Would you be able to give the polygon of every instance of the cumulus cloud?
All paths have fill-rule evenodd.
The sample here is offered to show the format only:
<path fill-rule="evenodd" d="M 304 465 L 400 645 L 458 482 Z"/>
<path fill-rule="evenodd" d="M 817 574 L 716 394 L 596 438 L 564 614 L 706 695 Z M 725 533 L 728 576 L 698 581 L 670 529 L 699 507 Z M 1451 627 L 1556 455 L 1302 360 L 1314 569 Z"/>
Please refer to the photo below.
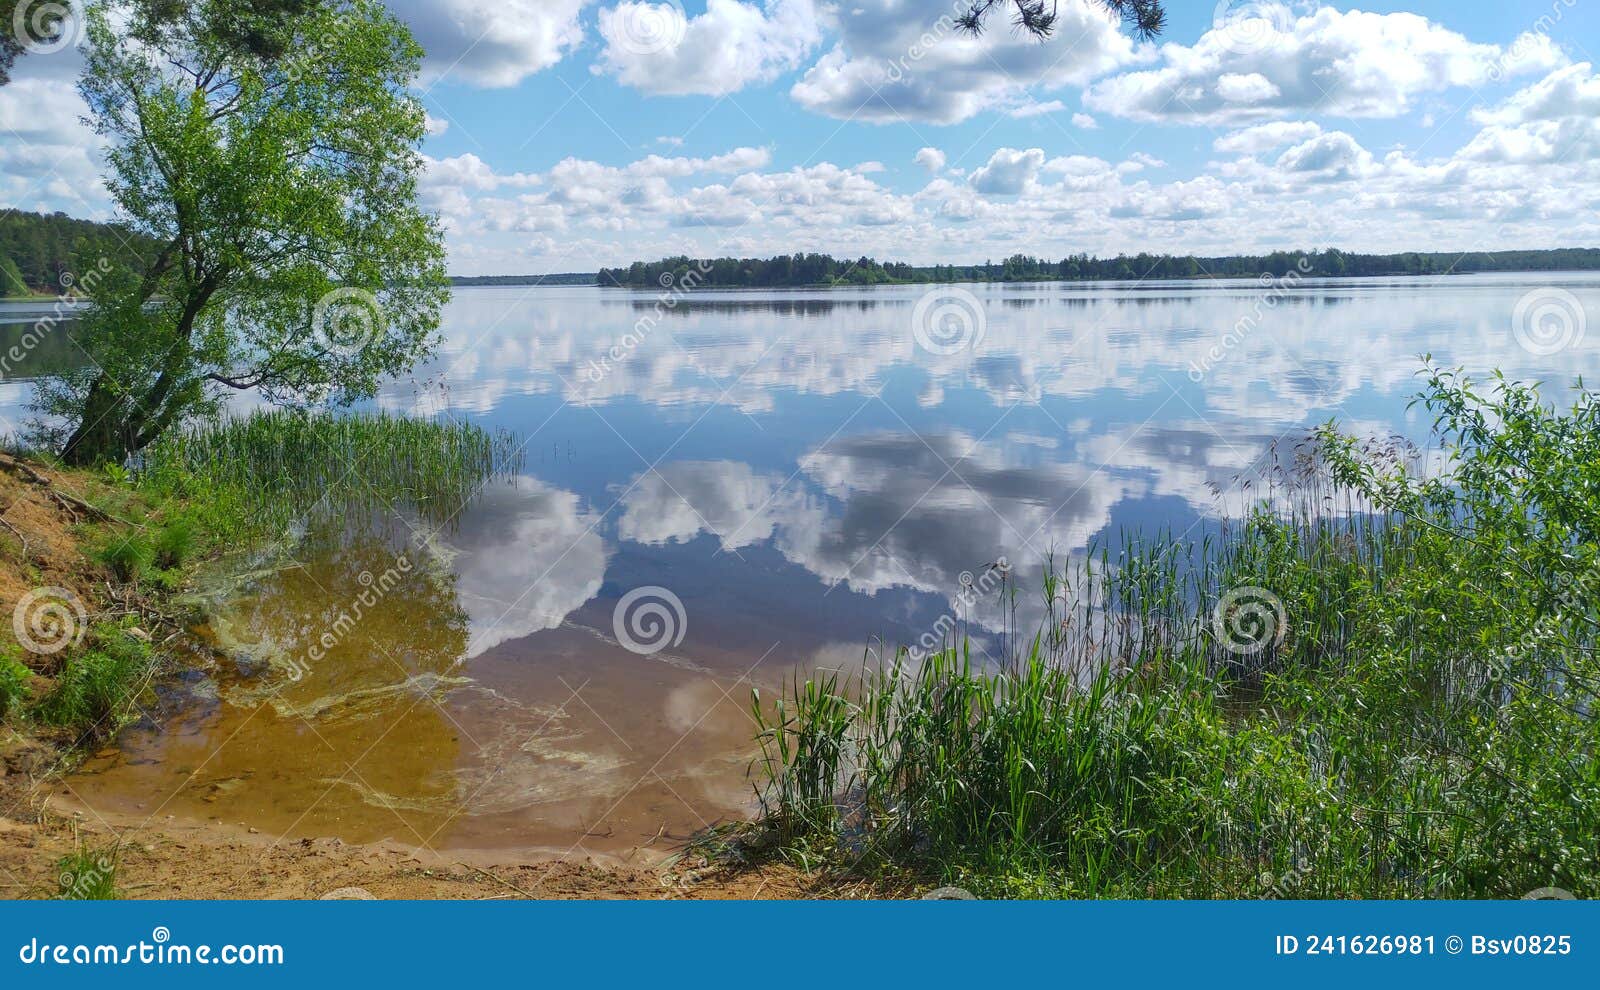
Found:
<path fill-rule="evenodd" d="M 1357 177 L 1371 168 L 1372 156 L 1350 134 L 1334 131 L 1311 139 L 1285 151 L 1277 160 L 1277 167 L 1288 173 L 1313 174 L 1324 179 L 1345 179 Z"/>
<path fill-rule="evenodd" d="M 1568 66 L 1523 89 L 1498 106 L 1473 112 L 1474 119 L 1487 125 L 1461 152 L 1461 157 L 1476 161 L 1527 165 L 1531 164 L 1586 163 L 1600 156 L 1600 74 L 1594 74 L 1590 62 Z"/>
<path fill-rule="evenodd" d="M 1538 120 L 1558 120 L 1569 117 L 1600 117 L 1600 74 L 1595 74 L 1591 63 L 1582 62 L 1554 71 L 1543 79 L 1519 91 L 1497 107 L 1475 110 L 1472 115 L 1477 122 L 1488 124 L 1518 124 Z"/>
<path fill-rule="evenodd" d="M 1100 74 L 1133 62 L 1137 57 L 1133 42 L 1120 31 L 1118 20 L 1099 7 L 1072 0 L 1060 4 L 1057 34 L 1072 43 L 1047 45 L 1006 30 L 992 30 L 977 39 L 955 31 L 948 0 L 858 0 L 837 10 L 838 42 L 812 66 L 790 91 L 793 98 L 805 108 L 841 119 L 875 122 L 922 121 L 941 124 L 958 123 L 990 107 L 1012 108 L 1028 102 L 1027 93 L 1035 86 L 1047 89 L 1082 84 Z"/>
<path fill-rule="evenodd" d="M 389 0 L 388 7 L 410 28 L 427 55 L 423 73 L 430 79 L 457 79 L 485 87 L 511 87 L 532 74 L 556 64 L 582 41 L 581 11 L 591 0 L 499 0 L 491 5 L 464 0 Z"/>
<path fill-rule="evenodd" d="M 1265 4 L 1251 20 L 1217 23 L 1193 45 L 1168 44 L 1161 47 L 1162 64 L 1152 69 L 1125 73 L 1093 83 L 1084 94 L 1090 108 L 1139 120 L 1223 124 L 1291 115 L 1311 111 L 1350 117 L 1393 117 L 1407 112 L 1418 97 L 1456 87 L 1476 87 L 1508 75 L 1548 70 L 1566 63 L 1559 49 L 1544 35 L 1524 34 L 1508 46 L 1479 43 L 1411 12 L 1382 14 L 1322 8 L 1297 18 L 1282 4 Z"/>
<path fill-rule="evenodd" d="M 708 0 L 704 14 L 688 19 L 676 4 L 629 1 L 600 12 L 598 26 L 606 45 L 593 71 L 614 75 L 622 83 L 650 93 L 673 95 L 726 95 L 753 83 L 769 81 L 784 71 L 797 67 L 821 40 L 821 23 L 813 0 L 770 0 L 763 6 L 738 0 Z"/>
<path fill-rule="evenodd" d="M 1045 162 L 1044 152 L 1037 148 L 1022 150 L 1001 147 L 994 153 L 986 164 L 973 172 L 969 182 L 978 192 L 990 195 L 1017 195 L 1024 191 L 1034 179 Z"/>
<path fill-rule="evenodd" d="M 1071 118 L 1073 125 L 1081 129 L 1090 130 L 1098 128 L 1098 122 L 1093 116 L 1079 112 L 1073 114 Z"/>
<path fill-rule="evenodd" d="M 1143 151 L 1109 159 L 1087 154 L 1049 155 L 1049 148 L 989 147 L 969 171 L 953 169 L 940 148 L 929 145 L 908 156 L 926 173 L 922 187 L 902 193 L 878 161 L 775 168 L 776 148 L 738 148 L 707 156 L 645 154 L 622 164 L 570 157 L 537 172 L 500 172 L 472 154 L 430 161 L 423 195 L 445 218 L 457 272 L 574 271 L 675 254 L 755 256 L 784 250 L 948 264 L 1021 251 L 1053 258 L 1082 251 L 1105 255 L 1134 250 L 1222 254 L 1302 244 L 1312 231 L 1319 243 L 1371 251 L 1462 248 L 1511 242 L 1544 247 L 1600 240 L 1600 222 L 1591 205 L 1600 199 L 1600 138 L 1590 109 L 1593 69 L 1562 67 L 1477 113 L 1481 131 L 1452 150 L 1435 140 L 1429 156 L 1401 149 L 1371 150 L 1351 132 L 1304 119 L 1262 122 L 1227 131 L 1211 143 L 1224 158 L 1169 175 L 1160 160 Z"/>

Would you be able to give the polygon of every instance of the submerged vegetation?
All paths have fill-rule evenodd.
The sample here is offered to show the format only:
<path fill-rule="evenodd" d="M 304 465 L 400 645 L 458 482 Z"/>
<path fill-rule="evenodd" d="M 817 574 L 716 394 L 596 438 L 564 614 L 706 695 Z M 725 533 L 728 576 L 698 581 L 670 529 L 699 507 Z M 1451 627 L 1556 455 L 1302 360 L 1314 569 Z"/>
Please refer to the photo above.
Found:
<path fill-rule="evenodd" d="M 1456 374 L 1431 371 L 1425 396 L 1442 454 L 1428 471 L 1403 447 L 1352 440 L 1327 427 L 1289 476 L 1296 482 L 1217 540 L 1129 542 L 1119 556 L 1103 552 L 1048 578 L 1044 621 L 1032 642 L 997 665 L 974 661 L 966 644 L 915 661 L 908 653 L 855 679 L 832 673 L 796 682 L 776 703 L 755 700 L 763 754 L 757 762 L 767 830 L 787 855 L 860 871 L 903 870 L 995 895 L 1170 897 L 1516 897 L 1547 886 L 1590 897 L 1600 892 L 1594 830 L 1600 821 L 1600 662 L 1600 404 L 1588 390 L 1565 412 L 1543 405 L 1533 388 L 1499 379 L 1487 395 Z"/>

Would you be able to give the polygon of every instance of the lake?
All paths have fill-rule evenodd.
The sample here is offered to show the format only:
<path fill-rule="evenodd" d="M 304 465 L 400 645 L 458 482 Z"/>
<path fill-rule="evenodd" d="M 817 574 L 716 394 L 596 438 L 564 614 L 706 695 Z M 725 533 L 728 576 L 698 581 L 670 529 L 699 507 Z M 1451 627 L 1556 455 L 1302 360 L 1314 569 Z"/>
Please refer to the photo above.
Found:
<path fill-rule="evenodd" d="M 460 288 L 445 314 L 445 340 L 434 363 L 385 388 L 376 403 L 394 412 L 455 417 L 512 432 L 525 445 L 519 478 L 494 482 L 464 512 L 436 531 L 406 513 L 290 547 L 289 560 L 240 577 L 209 630 L 225 655 L 163 690 L 155 710 L 67 782 L 66 798 L 108 815 L 209 820 L 281 840 L 318 836 L 394 841 L 463 856 L 479 851 L 651 858 L 702 827 L 752 810 L 750 690 L 771 691 L 798 668 L 859 668 L 866 652 L 969 632 L 980 654 L 1004 651 L 990 576 L 1002 560 L 1027 602 L 1049 557 L 1059 562 L 1128 531 L 1202 534 L 1254 496 L 1245 484 L 1316 425 L 1335 417 L 1353 432 L 1426 437 L 1427 413 L 1410 407 L 1421 359 L 1563 384 L 1600 371 L 1600 329 L 1584 335 L 1587 317 L 1600 314 L 1600 275 L 1552 273 L 1381 279 L 874 287 L 836 290 L 651 292 L 581 288 Z M 0 390 L 0 415 L 17 422 L 29 384 L 11 373 Z M 382 591 L 354 622 L 340 618 L 374 588 Z M 25 322 L 0 325 L 7 348 Z M 1038 610 L 1019 604 L 1021 634 Z"/>

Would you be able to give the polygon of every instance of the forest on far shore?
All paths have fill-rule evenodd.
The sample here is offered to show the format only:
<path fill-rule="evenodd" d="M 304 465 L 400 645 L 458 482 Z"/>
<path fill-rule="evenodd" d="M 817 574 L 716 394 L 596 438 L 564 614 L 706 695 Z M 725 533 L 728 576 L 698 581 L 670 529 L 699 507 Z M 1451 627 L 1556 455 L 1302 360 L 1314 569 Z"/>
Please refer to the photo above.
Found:
<path fill-rule="evenodd" d="M 783 255 L 767 259 L 743 258 L 694 259 L 682 256 L 600 270 L 596 280 L 602 286 L 657 287 L 667 284 L 719 287 L 749 286 L 864 285 L 895 283 L 1073 280 L 1133 280 L 1179 278 L 1285 276 L 1295 271 L 1307 277 L 1408 275 L 1508 271 L 1600 270 L 1600 248 L 1479 252 L 1409 252 L 1394 254 L 1360 254 L 1331 248 L 1317 251 L 1281 251 L 1268 254 L 1210 257 L 1140 254 L 1101 258 L 1079 253 L 1054 261 L 1023 254 L 979 265 L 914 266 L 869 258 L 840 259 L 824 254 Z"/>

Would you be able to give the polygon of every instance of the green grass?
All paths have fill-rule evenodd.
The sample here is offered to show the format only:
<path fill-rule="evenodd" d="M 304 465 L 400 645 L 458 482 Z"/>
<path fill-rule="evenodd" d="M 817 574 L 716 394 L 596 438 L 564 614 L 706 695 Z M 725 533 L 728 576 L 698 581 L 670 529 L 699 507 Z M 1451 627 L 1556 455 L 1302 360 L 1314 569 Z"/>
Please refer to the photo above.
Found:
<path fill-rule="evenodd" d="M 27 699 L 30 671 L 10 653 L 0 653 L 0 719 L 6 718 L 13 710 L 18 710 Z"/>
<path fill-rule="evenodd" d="M 112 571 L 120 582 L 136 582 L 155 565 L 156 551 L 149 535 L 141 528 L 114 533 L 92 551 L 95 559 Z"/>
<path fill-rule="evenodd" d="M 142 685 L 152 663 L 150 648 L 115 626 L 97 626 L 90 633 L 84 645 L 68 656 L 57 676 L 55 688 L 35 705 L 34 716 L 45 724 L 68 729 L 81 739 L 96 739 L 108 736 L 117 729 Z"/>
<path fill-rule="evenodd" d="M 1600 895 L 1600 861 L 1594 850 L 1600 813 L 1600 734 L 1594 707 L 1600 682 L 1600 412 L 1587 392 L 1566 412 L 1541 406 L 1532 390 L 1501 381 L 1487 398 L 1456 376 L 1434 372 L 1423 400 L 1440 416 L 1437 438 L 1456 467 L 1444 478 L 1418 474 L 1405 447 L 1355 443 L 1329 429 L 1270 480 L 1272 501 L 1207 541 L 1131 540 L 1051 570 L 1040 633 L 1017 654 L 985 666 L 960 643 L 917 660 L 906 654 L 854 677 L 819 673 L 752 707 L 763 725 L 757 769 L 767 831 L 790 857 L 864 873 L 896 871 L 997 896 L 1164 897 L 1517 897 L 1542 886 Z M 1018 588 L 1004 587 L 1000 602 L 1015 604 Z"/>
<path fill-rule="evenodd" d="M 57 898 L 67 900 L 116 900 L 115 878 L 117 867 L 117 850 L 113 848 L 94 850 L 80 844 L 73 852 L 57 860 L 55 865 L 58 887 Z"/>

